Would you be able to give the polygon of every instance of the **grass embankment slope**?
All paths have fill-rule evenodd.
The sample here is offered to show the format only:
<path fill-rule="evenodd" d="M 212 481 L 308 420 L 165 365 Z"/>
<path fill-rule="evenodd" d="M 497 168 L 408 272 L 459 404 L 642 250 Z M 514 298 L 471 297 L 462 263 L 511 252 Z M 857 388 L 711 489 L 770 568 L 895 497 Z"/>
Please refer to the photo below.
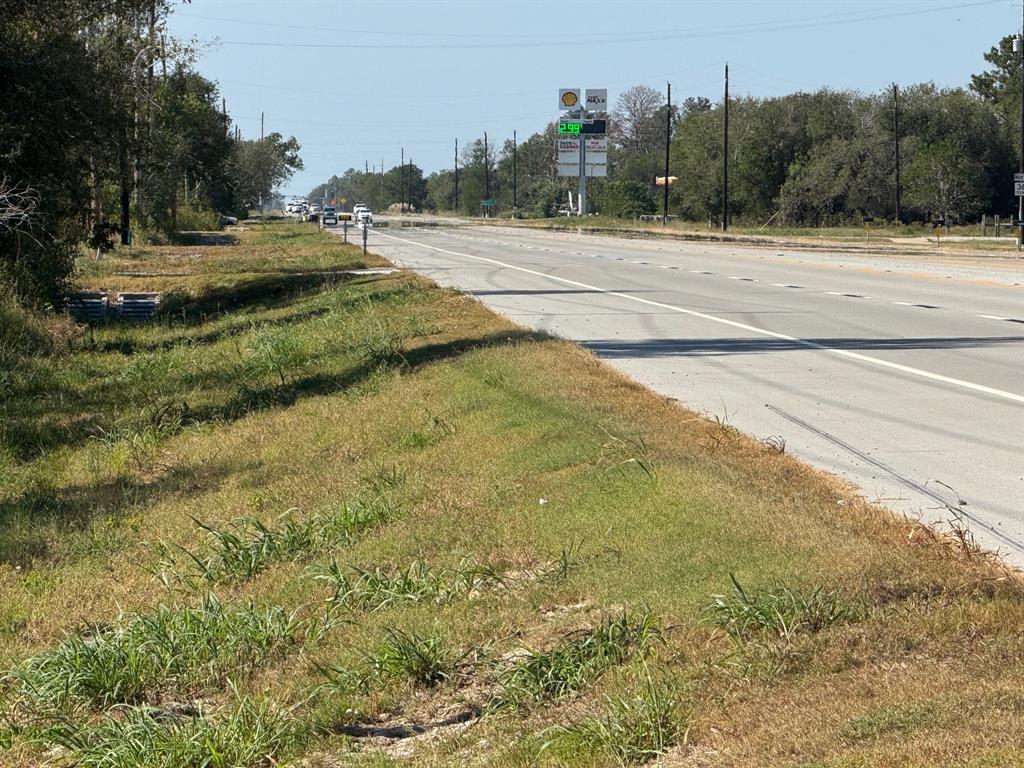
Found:
<path fill-rule="evenodd" d="M 1024 601 L 1019 583 L 982 558 L 889 516 L 785 455 L 690 413 L 622 377 L 573 345 L 525 332 L 468 298 L 407 273 L 353 276 L 343 270 L 365 265 L 359 251 L 301 225 L 247 225 L 237 245 L 151 247 L 84 266 L 83 286 L 167 290 L 165 313 L 157 323 L 68 330 L 47 350 L 5 359 L 0 466 L 0 649 L 4 669 L 0 739 L 3 766 L 79 766 L 604 765 L 650 761 L 683 766 L 1001 766 L 1024 763 Z"/>

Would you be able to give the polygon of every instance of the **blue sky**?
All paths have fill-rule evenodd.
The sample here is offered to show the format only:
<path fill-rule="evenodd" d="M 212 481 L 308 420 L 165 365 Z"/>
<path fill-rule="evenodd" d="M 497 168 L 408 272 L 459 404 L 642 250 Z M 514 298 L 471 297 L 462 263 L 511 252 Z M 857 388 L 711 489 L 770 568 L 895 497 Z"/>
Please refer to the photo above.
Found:
<path fill-rule="evenodd" d="M 889 85 L 931 81 L 944 86 L 963 85 L 986 66 L 982 56 L 1000 37 L 1020 30 L 1021 0 L 838 1 L 776 2 L 614 2 L 558 0 L 543 2 L 448 2 L 197 0 L 177 7 L 168 25 L 173 35 L 203 43 L 199 69 L 219 82 L 230 112 L 246 137 L 259 136 L 261 110 L 267 130 L 297 137 L 306 167 L 287 184 L 287 193 L 304 194 L 316 184 L 350 167 L 398 165 L 401 150 L 428 173 L 452 165 L 455 138 L 462 145 L 487 133 L 492 140 L 529 136 L 557 116 L 558 87 L 608 87 L 610 104 L 629 85 L 646 84 L 663 91 L 670 80 L 674 101 L 699 94 L 720 101 L 724 63 L 730 62 L 731 93 L 767 96 L 822 87 L 876 91 Z"/>

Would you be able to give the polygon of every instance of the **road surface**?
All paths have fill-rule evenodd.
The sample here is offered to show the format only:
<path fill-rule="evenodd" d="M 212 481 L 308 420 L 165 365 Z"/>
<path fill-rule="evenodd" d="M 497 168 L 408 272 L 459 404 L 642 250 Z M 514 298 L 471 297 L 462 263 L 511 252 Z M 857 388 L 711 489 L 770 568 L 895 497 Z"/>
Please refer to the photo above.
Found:
<path fill-rule="evenodd" d="M 394 220 L 370 233 L 370 249 L 399 265 L 470 293 L 492 309 L 524 325 L 576 341 L 650 388 L 711 416 L 717 416 L 758 439 L 782 438 L 788 452 L 855 483 L 867 498 L 930 522 L 948 521 L 954 508 L 981 543 L 1024 565 L 1024 268 L 1005 257 L 981 260 L 839 254 L 723 244 L 631 239 L 502 227 L 459 226 L 444 221 L 418 226 Z"/>

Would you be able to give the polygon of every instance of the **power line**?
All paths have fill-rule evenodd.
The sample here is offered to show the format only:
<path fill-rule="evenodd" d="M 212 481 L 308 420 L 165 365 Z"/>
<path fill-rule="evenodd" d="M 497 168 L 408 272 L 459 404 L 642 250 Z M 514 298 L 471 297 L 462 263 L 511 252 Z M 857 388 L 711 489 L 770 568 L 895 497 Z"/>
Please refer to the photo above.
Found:
<path fill-rule="evenodd" d="M 840 18 L 835 16 L 815 19 L 772 21 L 742 26 L 727 26 L 719 28 L 695 28 L 648 34 L 644 33 L 620 38 L 606 37 L 598 39 L 560 38 L 549 41 L 502 42 L 444 43 L 327 43 L 223 40 L 218 39 L 201 41 L 208 44 L 255 47 L 364 50 L 362 49 L 441 50 L 514 48 L 572 47 L 600 45 L 612 45 L 698 38 L 723 37 L 818 28 L 840 24 L 845 25 L 920 15 L 924 11 L 916 9 L 907 11 L 854 15 Z M 980 0 L 972 3 L 964 3 L 928 8 L 926 12 L 933 14 L 998 4 L 1004 0 Z"/>
<path fill-rule="evenodd" d="M 998 4 L 1002 0 L 980 0 L 976 2 L 934 7 L 929 3 L 903 4 L 908 10 L 876 12 L 865 9 L 852 10 L 815 16 L 742 23 L 708 25 L 701 27 L 631 31 L 602 31 L 574 34 L 572 39 L 583 44 L 592 44 L 600 42 L 635 42 L 647 39 L 661 39 L 666 36 L 705 36 L 716 33 L 742 33 L 804 28 L 814 26 L 851 23 L 881 19 Z M 325 33 L 338 33 L 366 35 L 382 37 L 471 39 L 475 42 L 467 46 L 440 43 L 427 46 L 411 46 L 406 43 L 382 44 L 366 44 L 359 47 L 393 47 L 397 48 L 420 47 L 495 47 L 493 40 L 525 40 L 527 45 L 552 45 L 563 46 L 569 42 L 564 33 L 438 32 L 378 30 L 288 24 L 178 12 L 175 18 L 190 18 L 208 21 L 223 21 L 233 24 Z M 519 46 L 518 42 L 498 45 Z"/>

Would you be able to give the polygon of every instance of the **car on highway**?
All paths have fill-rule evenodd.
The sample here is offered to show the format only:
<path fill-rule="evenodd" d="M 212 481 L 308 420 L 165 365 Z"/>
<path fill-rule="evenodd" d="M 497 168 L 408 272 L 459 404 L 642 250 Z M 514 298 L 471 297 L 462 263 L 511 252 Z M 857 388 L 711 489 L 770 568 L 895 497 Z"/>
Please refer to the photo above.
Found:
<path fill-rule="evenodd" d="M 357 226 L 361 227 L 372 226 L 373 216 L 369 208 L 364 207 L 357 213 L 353 215 L 356 222 Z"/>
<path fill-rule="evenodd" d="M 332 206 L 328 206 L 323 209 L 321 217 L 321 223 L 325 226 L 337 226 L 338 222 L 338 216 L 336 207 Z"/>

